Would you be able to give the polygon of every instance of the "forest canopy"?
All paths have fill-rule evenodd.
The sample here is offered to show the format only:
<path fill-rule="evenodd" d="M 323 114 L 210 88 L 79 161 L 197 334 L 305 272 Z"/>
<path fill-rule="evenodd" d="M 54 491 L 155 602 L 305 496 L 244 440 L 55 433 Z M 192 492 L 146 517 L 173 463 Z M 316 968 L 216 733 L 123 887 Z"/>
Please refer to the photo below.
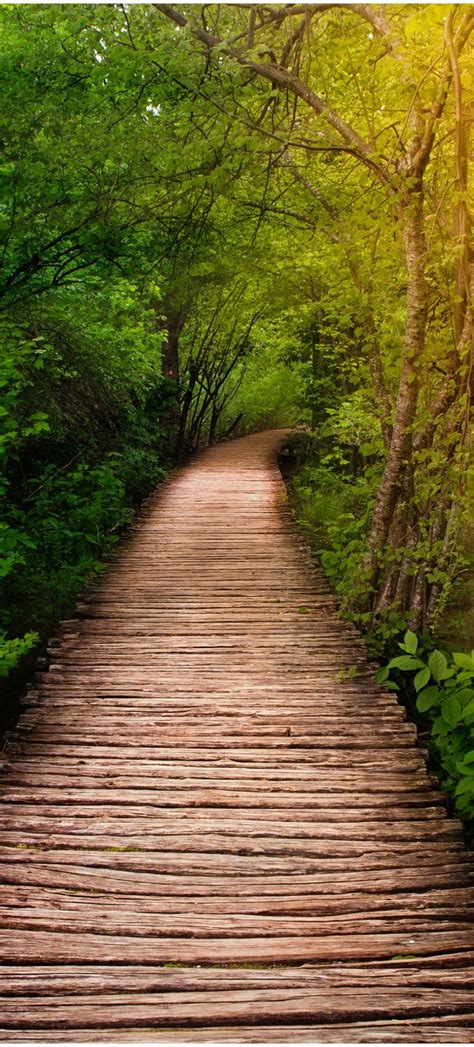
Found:
<path fill-rule="evenodd" d="M 384 646 L 406 628 L 433 634 L 452 586 L 465 573 L 469 548 L 469 418 L 472 381 L 472 260 L 469 143 L 474 85 L 472 42 L 474 10 L 470 5 L 291 4 L 287 5 L 6 5 L 0 8 L 2 50 L 1 273 L 1 557 L 3 674 L 70 609 L 80 588 L 96 571 L 140 500 L 176 460 L 214 441 L 263 427 L 304 426 L 290 452 L 304 467 L 295 483 L 301 503 L 322 537 L 324 566 L 342 598 L 344 611 Z"/>

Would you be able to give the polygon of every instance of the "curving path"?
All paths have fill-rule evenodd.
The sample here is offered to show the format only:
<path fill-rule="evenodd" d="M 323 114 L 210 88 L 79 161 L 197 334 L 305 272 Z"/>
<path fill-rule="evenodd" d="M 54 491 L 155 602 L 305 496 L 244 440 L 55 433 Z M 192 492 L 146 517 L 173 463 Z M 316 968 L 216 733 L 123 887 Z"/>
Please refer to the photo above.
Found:
<path fill-rule="evenodd" d="M 297 1042 L 472 1042 L 474 1036 L 472 890 L 459 824 L 445 816 L 442 797 L 428 776 L 415 736 L 394 696 L 377 687 L 357 632 L 336 619 L 334 600 L 292 522 L 274 455 L 282 434 L 266 432 L 214 448 L 174 475 L 152 498 L 97 589 L 64 627 L 6 752 L 1 800 L 0 891 L 0 1039 Z M 352 682 L 339 674 L 355 663 L 359 670 Z"/>

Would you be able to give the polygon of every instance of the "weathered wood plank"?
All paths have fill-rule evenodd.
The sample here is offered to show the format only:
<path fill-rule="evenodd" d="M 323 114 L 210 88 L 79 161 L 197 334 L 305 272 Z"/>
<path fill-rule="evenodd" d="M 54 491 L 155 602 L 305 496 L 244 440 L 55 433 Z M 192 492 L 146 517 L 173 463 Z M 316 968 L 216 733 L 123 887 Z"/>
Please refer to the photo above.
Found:
<path fill-rule="evenodd" d="M 92 847 L 74 851 L 63 847 L 49 849 L 47 841 L 40 842 L 36 837 L 33 845 L 17 842 L 13 846 L 0 848 L 1 862 L 8 862 L 18 867 L 24 863 L 29 866 L 51 862 L 57 866 L 87 862 L 88 866 L 115 869 L 146 870 L 162 874 L 192 874 L 195 882 L 200 870 L 207 882 L 209 876 L 219 876 L 224 880 L 231 876 L 242 877 L 244 881 L 252 882 L 255 877 L 266 877 L 269 884 L 281 881 L 282 875 L 295 882 L 297 877 L 307 876 L 318 885 L 318 890 L 325 886 L 330 892 L 333 881 L 368 873 L 372 870 L 374 882 L 384 870 L 393 871 L 391 875 L 419 873 L 431 877 L 443 873 L 453 878 L 459 873 L 465 885 L 473 880 L 471 867 L 466 861 L 464 852 L 456 847 L 450 851 L 446 843 L 423 850 L 422 855 L 415 844 L 410 854 L 404 848 L 404 867 L 400 871 L 400 845 L 392 851 L 376 848 L 359 856 L 352 856 L 349 869 L 346 856 L 336 857 L 328 856 L 326 852 L 319 858 L 254 855 L 221 855 L 218 864 L 215 854 L 174 854 L 168 851 L 141 850 L 136 845 L 98 848 L 96 839 Z"/>
<path fill-rule="evenodd" d="M 278 989 L 222 990 L 215 992 L 204 987 L 200 992 L 171 992 L 122 994 L 75 996 L 72 1000 L 63 996 L 22 998 L 22 1011 L 20 1015 L 17 1002 L 8 997 L 0 997 L 0 1009 L 4 1026 L 19 1027 L 26 1024 L 40 1028 L 85 1026 L 91 1028 L 104 1025 L 111 1027 L 148 1025 L 157 1022 L 165 1026 L 217 1024 L 285 1022 L 315 1022 L 374 1021 L 382 1019 L 389 1013 L 396 1019 L 465 1014 L 472 1002 L 472 994 L 468 991 L 456 989 L 407 988 L 403 991 L 384 988 L 376 994 L 371 990 L 359 991 L 347 988 L 344 993 L 330 992 L 326 987 L 316 992 L 313 986 L 300 989 L 282 987 Z"/>
<path fill-rule="evenodd" d="M 286 747 L 242 747 L 234 743 L 226 749 L 203 744 L 192 747 L 176 746 L 176 736 L 172 745 L 163 746 L 159 737 L 155 745 L 102 744 L 88 745 L 79 740 L 76 745 L 70 740 L 69 745 L 59 741 L 49 744 L 38 740 L 34 731 L 29 736 L 15 741 L 8 742 L 7 754 L 28 752 L 46 760 L 55 755 L 68 756 L 72 752 L 75 757 L 89 760 L 95 757 L 116 761 L 137 762 L 141 759 L 176 762 L 179 752 L 179 760 L 195 762 L 198 757 L 213 763 L 228 760 L 230 764 L 238 763 L 262 765 L 280 763 L 293 765 L 297 762 L 310 765 L 316 773 L 318 767 L 333 768 L 362 767 L 368 771 L 381 772 L 379 781 L 383 781 L 383 775 L 398 773 L 402 784 L 404 772 L 423 771 L 426 762 L 418 751 L 410 747 L 404 748 L 395 753 L 391 749 L 379 750 L 368 747 L 362 750 L 341 748 L 330 751 L 315 747 L 301 748 L 294 743 Z"/>
<path fill-rule="evenodd" d="M 467 919 L 474 907 L 474 888 L 436 890 L 430 889 L 413 893 L 405 890 L 398 894 L 394 891 L 368 893 L 361 890 L 352 893 L 341 884 L 341 893 L 332 895 L 283 893 L 267 896 L 252 895 L 222 896 L 214 891 L 207 896 L 183 895 L 138 895 L 131 893 L 112 898 L 96 890 L 93 894 L 83 885 L 82 891 L 47 889 L 37 885 L 19 887 L 4 882 L 0 886 L 0 911 L 3 916 L 17 906 L 21 906 L 21 911 L 53 908 L 63 911 L 73 909 L 79 912 L 86 910 L 89 915 L 99 909 L 103 912 L 130 916 L 135 913 L 173 913 L 181 916 L 191 913 L 225 913 L 244 914 L 249 913 L 270 914 L 317 915 L 327 918 L 334 914 L 381 914 L 388 919 L 394 915 L 409 918 L 415 910 L 420 915 L 452 918 L 462 911 Z M 187 889 L 192 892 L 192 883 Z"/>
<path fill-rule="evenodd" d="M 321 1025 L 311 1024 L 260 1026 L 224 1026 L 161 1028 L 156 1025 L 141 1029 L 126 1027 L 101 1029 L 94 1027 L 92 1040 L 100 1042 L 110 1041 L 160 1043 L 176 1042 L 285 1043 L 317 1043 L 321 1042 L 346 1043 L 400 1043 L 404 1042 L 461 1043 L 474 1042 L 474 1024 L 469 1014 L 455 1017 L 449 1016 L 445 1021 L 423 1019 L 404 1022 L 399 1021 Z M 47 1042 L 91 1042 L 91 1029 L 48 1029 Z M 0 1028 L 0 1038 L 6 1042 L 19 1042 L 44 1041 L 44 1031 L 14 1030 Z"/>
<path fill-rule="evenodd" d="M 159 921 L 153 913 L 142 913 L 137 905 L 121 912 L 96 906 L 77 908 L 71 905 L 53 906 L 43 905 L 40 910 L 25 904 L 17 906 L 0 906 L 0 927 L 76 934 L 89 933 L 145 938 L 187 938 L 200 939 L 229 938 L 291 938 L 320 939 L 341 936 L 400 934 L 406 931 L 418 935 L 431 932 L 435 925 L 440 936 L 459 929 L 461 937 L 473 929 L 467 912 L 460 915 L 424 912 L 405 914 L 392 910 L 381 913 L 366 912 L 337 915 L 312 916 L 260 915 L 257 922 L 252 914 L 220 913 L 217 904 L 214 914 L 196 914 L 191 911 L 160 914 Z M 344 939 L 341 944 L 342 950 L 347 947 Z M 322 942 L 323 954 L 326 946 Z"/>
<path fill-rule="evenodd" d="M 71 963 L 135 963 L 139 960 L 140 964 L 173 963 L 281 963 L 380 959 L 403 956 L 429 957 L 443 951 L 455 951 L 459 953 L 472 949 L 472 923 L 464 929 L 449 931 L 432 929 L 428 931 L 367 933 L 290 937 L 281 936 L 208 938 L 203 939 L 155 937 L 149 935 L 139 940 L 133 936 L 83 932 L 73 933 L 15 928 L 14 935 L 4 935 L 0 941 L 0 957 L 2 961 L 22 963 L 56 962 Z"/>
<path fill-rule="evenodd" d="M 239 834 L 235 837 L 215 834 L 206 836 L 180 835 L 172 836 L 166 841 L 159 830 L 154 834 L 145 828 L 134 830 L 131 823 L 113 832 L 94 822 L 92 831 L 86 826 L 79 825 L 76 832 L 33 831 L 26 829 L 2 832 L 2 843 L 18 848 L 36 848 L 67 849 L 81 853 L 82 859 L 90 849 L 96 849 L 151 853 L 162 870 L 176 868 L 181 864 L 190 868 L 206 867 L 206 856 L 210 856 L 214 870 L 241 869 L 247 862 L 233 862 L 228 859 L 267 856 L 255 865 L 271 874 L 285 869 L 282 859 L 287 857 L 296 871 L 316 869 L 318 860 L 328 865 L 328 858 L 339 857 L 346 866 L 355 858 L 373 853 L 375 866 L 386 855 L 399 856 L 401 844 L 406 853 L 411 852 L 411 859 L 415 864 L 420 846 L 425 844 L 442 859 L 447 848 L 445 839 L 431 841 L 428 833 L 419 833 L 411 838 L 380 839 L 376 836 L 364 839 L 363 833 L 355 840 L 323 838 L 306 841 L 293 838 L 287 840 L 262 836 L 252 839 Z M 456 836 L 450 846 L 454 854 L 462 845 L 462 840 Z"/>
<path fill-rule="evenodd" d="M 244 814 L 249 819 L 262 819 L 264 811 L 266 821 L 283 820 L 291 836 L 290 824 L 293 817 L 298 823 L 313 820 L 314 836 L 321 821 L 347 825 L 347 793 L 335 798 L 333 806 L 331 794 L 308 796 L 307 792 L 266 791 L 256 788 L 251 792 L 242 792 L 236 782 L 233 789 L 219 789 L 204 781 L 206 789 L 192 788 L 190 783 L 173 780 L 161 790 L 136 787 L 135 780 L 126 779 L 118 786 L 114 779 L 103 780 L 83 779 L 84 785 L 73 789 L 68 788 L 69 779 L 63 778 L 63 788 L 36 786 L 35 781 L 18 789 L 5 789 L 0 807 L 0 819 L 8 825 L 12 816 L 30 815 L 34 803 L 37 817 L 56 818 L 59 810 L 65 817 L 88 816 L 99 813 L 96 807 L 105 808 L 112 818 L 117 807 L 121 815 L 130 818 L 140 816 L 151 819 L 159 810 L 159 817 L 183 817 L 190 807 L 197 807 L 202 819 L 211 807 L 219 819 L 219 826 L 234 813 Z M 446 824 L 441 820 L 445 806 L 438 802 L 438 796 L 426 794 L 407 803 L 403 800 L 395 805 L 385 798 L 360 796 L 353 808 L 356 823 L 364 822 L 368 835 L 375 822 L 380 825 L 380 835 L 386 823 L 412 822 L 414 832 L 420 820 L 433 822 L 433 836 L 437 826 Z M 59 806 L 62 798 L 64 806 Z"/>
<path fill-rule="evenodd" d="M 180 869 L 173 873 L 147 871 L 145 862 L 131 867 L 124 854 L 114 854 L 115 861 L 106 862 L 107 855 L 91 857 L 91 851 L 84 858 L 89 864 L 79 865 L 80 856 L 75 852 L 49 852 L 49 860 L 45 860 L 42 855 L 28 850 L 24 853 L 27 860 L 20 864 L 15 852 L 11 862 L 0 864 L 0 876 L 4 885 L 37 886 L 95 891 L 103 895 L 136 895 L 154 898 L 176 899 L 168 904 L 177 906 L 182 898 L 202 899 L 202 906 L 210 906 L 215 896 L 231 907 L 239 900 L 242 912 L 247 905 L 257 904 L 262 912 L 274 910 L 278 898 L 303 898 L 307 906 L 319 904 L 330 912 L 333 897 L 351 898 L 353 892 L 360 892 L 357 897 L 378 897 L 380 891 L 389 891 L 395 905 L 399 894 L 411 890 L 424 891 L 437 887 L 454 891 L 458 884 L 465 890 L 466 874 L 457 864 L 438 869 L 437 865 L 400 871 L 396 868 L 369 868 L 350 874 L 345 871 L 312 872 L 302 876 L 297 873 L 284 877 L 277 875 L 266 876 L 238 875 L 232 870 L 218 877 L 210 867 L 207 876 L 204 869 Z"/>
<path fill-rule="evenodd" d="M 364 966 L 335 964 L 277 967 L 264 969 L 203 967 L 179 967 L 95 966 L 83 965 L 24 967 L 4 965 L 0 970 L 0 990 L 2 995 L 50 996 L 55 994 L 67 996 L 124 991 L 130 994 L 157 991 L 162 992 L 234 990 L 295 989 L 332 993 L 340 989 L 348 989 L 355 993 L 367 989 L 381 991 L 388 989 L 399 991 L 401 982 L 407 987 L 436 989 L 453 987 L 464 991 L 474 986 L 473 953 L 462 953 L 461 962 L 469 966 L 451 966 L 452 956 L 435 957 L 429 966 L 419 967 L 419 960 L 406 958 L 402 966 L 392 962 L 380 963 L 372 962 Z M 459 962 L 459 953 L 455 959 Z"/>
<path fill-rule="evenodd" d="M 4 844 L 10 839 L 9 828 L 25 832 L 24 843 L 29 832 L 39 832 L 57 835 L 76 831 L 93 835 L 112 835 L 124 828 L 128 837 L 159 835 L 163 839 L 170 836 L 188 836 L 193 839 L 204 834 L 214 850 L 223 846 L 223 836 L 231 836 L 245 839 L 277 837 L 286 840 L 309 840 L 313 844 L 327 840 L 327 854 L 331 853 L 331 847 L 343 845 L 343 841 L 387 841 L 408 840 L 409 846 L 426 837 L 431 845 L 440 840 L 457 840 L 460 836 L 460 824 L 455 820 L 443 819 L 436 808 L 428 818 L 398 819 L 395 811 L 392 823 L 372 819 L 369 811 L 367 819 L 356 817 L 350 825 L 338 818 L 332 820 L 330 811 L 324 821 L 324 812 L 315 812 L 312 820 L 310 807 L 298 811 L 299 817 L 293 819 L 290 805 L 275 809 L 276 818 L 263 819 L 261 808 L 239 810 L 215 808 L 210 798 L 193 797 L 195 810 L 189 813 L 189 807 L 175 809 L 171 793 L 167 809 L 164 800 L 158 807 L 133 805 L 131 794 L 127 792 L 122 806 L 108 806 L 106 795 L 102 803 L 91 805 L 73 805 L 66 794 L 64 807 L 40 805 L 34 814 L 28 804 L 0 805 L 0 827 Z M 219 795 L 214 798 L 219 805 Z M 131 803 L 126 806 L 127 797 Z"/>

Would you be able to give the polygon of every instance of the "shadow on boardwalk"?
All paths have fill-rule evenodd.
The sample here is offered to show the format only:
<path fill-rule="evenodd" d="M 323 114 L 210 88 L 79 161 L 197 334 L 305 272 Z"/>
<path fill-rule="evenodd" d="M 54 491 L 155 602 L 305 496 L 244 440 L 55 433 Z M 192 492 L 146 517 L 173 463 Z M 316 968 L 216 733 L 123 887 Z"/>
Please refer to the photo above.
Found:
<path fill-rule="evenodd" d="M 176 474 L 147 503 L 137 525 L 95 593 L 64 626 L 48 672 L 41 679 L 6 753 L 1 802 L 1 1039 L 203 1041 L 471 1042 L 474 1025 L 470 873 L 458 823 L 446 817 L 442 797 L 428 776 L 411 727 L 394 697 L 376 685 L 358 634 L 336 618 L 334 600 L 292 522 L 274 455 L 282 435 L 268 432 L 216 447 Z M 340 684 L 339 672 L 357 663 L 357 679 Z"/>

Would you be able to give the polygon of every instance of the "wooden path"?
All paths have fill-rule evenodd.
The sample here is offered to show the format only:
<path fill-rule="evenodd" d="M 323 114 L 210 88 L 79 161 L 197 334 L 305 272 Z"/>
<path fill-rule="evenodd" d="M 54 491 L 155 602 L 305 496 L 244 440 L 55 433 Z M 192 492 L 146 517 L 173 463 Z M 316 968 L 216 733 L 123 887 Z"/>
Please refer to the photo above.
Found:
<path fill-rule="evenodd" d="M 294 1042 L 472 1042 L 474 1038 L 472 882 L 458 823 L 446 817 L 441 796 L 428 776 L 415 734 L 394 697 L 378 688 L 357 633 L 337 619 L 331 597 L 290 517 L 274 456 L 280 435 L 268 432 L 215 448 L 178 473 L 153 497 L 98 588 L 65 627 L 6 752 L 1 800 L 0 1040 L 104 1040 Z M 340 671 L 357 663 L 357 678 L 341 683 Z"/>

